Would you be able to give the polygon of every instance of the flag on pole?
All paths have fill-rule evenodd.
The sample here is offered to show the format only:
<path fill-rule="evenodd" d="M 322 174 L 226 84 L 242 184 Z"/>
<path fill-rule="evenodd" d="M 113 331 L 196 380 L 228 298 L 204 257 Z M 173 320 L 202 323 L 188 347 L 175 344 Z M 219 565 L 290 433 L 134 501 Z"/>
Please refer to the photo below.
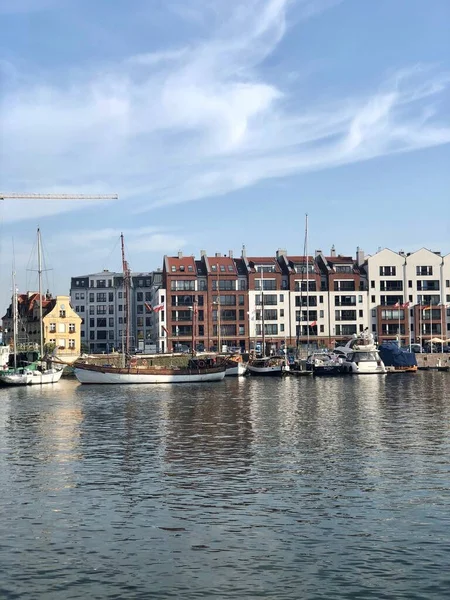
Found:
<path fill-rule="evenodd" d="M 164 309 L 164 303 L 157 305 L 153 307 L 152 308 L 153 312 L 159 312 Z"/>
<path fill-rule="evenodd" d="M 149 303 L 145 302 L 145 306 L 148 312 L 152 312 L 153 310 L 152 306 Z"/>
<path fill-rule="evenodd" d="M 411 303 L 407 302 L 403 304 L 402 303 L 402 308 L 407 308 L 411 305 L 409 304 Z"/>
<path fill-rule="evenodd" d="M 400 307 L 400 303 L 398 302 L 397 301 L 394 305 L 395 308 L 399 308 Z"/>
<path fill-rule="evenodd" d="M 169 336 L 169 332 L 166 327 L 162 325 L 162 328 L 164 332 L 165 332 L 167 336 Z"/>
<path fill-rule="evenodd" d="M 317 326 L 317 321 L 312 321 L 314 322 L 310 323 L 310 327 L 314 327 Z"/>

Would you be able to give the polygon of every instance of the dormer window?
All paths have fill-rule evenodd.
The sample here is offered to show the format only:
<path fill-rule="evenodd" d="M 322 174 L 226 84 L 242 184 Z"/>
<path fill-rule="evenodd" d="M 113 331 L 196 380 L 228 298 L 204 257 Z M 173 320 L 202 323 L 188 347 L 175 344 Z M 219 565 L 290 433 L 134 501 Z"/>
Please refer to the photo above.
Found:
<path fill-rule="evenodd" d="M 220 270 L 221 272 L 225 272 L 225 265 L 220 265 Z"/>
<path fill-rule="evenodd" d="M 228 265 L 228 271 L 230 272 L 234 272 L 234 269 L 232 265 Z"/>
<path fill-rule="evenodd" d="M 180 265 L 179 269 L 182 273 L 183 272 L 185 271 L 185 267 L 184 265 Z"/>
<path fill-rule="evenodd" d="M 188 265 L 188 271 L 192 272 L 193 270 L 193 266 L 192 265 Z"/>
<path fill-rule="evenodd" d="M 214 271 L 218 270 L 217 269 L 217 264 L 216 266 L 215 264 L 211 266 L 211 270 Z"/>
<path fill-rule="evenodd" d="M 173 265 L 172 264 L 171 270 L 172 272 L 176 272 L 176 267 Z"/>

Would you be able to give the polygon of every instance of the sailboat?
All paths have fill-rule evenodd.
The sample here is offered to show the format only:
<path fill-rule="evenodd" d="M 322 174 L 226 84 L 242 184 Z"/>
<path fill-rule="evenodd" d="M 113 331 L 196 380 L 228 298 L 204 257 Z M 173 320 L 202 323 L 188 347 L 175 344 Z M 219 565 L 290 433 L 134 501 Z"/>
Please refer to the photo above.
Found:
<path fill-rule="evenodd" d="M 37 234 L 38 270 L 39 287 L 38 291 L 39 305 L 40 341 L 40 348 L 39 360 L 24 367 L 17 367 L 17 346 L 18 316 L 17 309 L 18 305 L 17 290 L 15 280 L 15 273 L 13 269 L 13 291 L 12 300 L 13 322 L 13 350 L 14 364 L 13 368 L 0 373 L 0 383 L 7 385 L 39 385 L 58 382 L 62 376 L 63 370 L 62 366 L 54 366 L 48 363 L 44 357 L 43 316 L 42 275 L 42 251 L 40 230 L 38 227 Z"/>
<path fill-rule="evenodd" d="M 124 239 L 121 233 L 122 261 L 124 283 L 126 314 L 126 331 L 123 340 L 122 366 L 110 366 L 91 364 L 80 361 L 74 362 L 74 373 L 78 381 L 83 384 L 149 384 L 172 383 L 194 383 L 218 381 L 224 379 L 226 370 L 226 365 L 216 363 L 216 358 L 194 357 L 195 340 L 194 331 L 196 311 L 195 302 L 193 309 L 193 338 L 192 349 L 193 355 L 186 368 L 154 366 L 149 366 L 137 364 L 136 359 L 130 356 L 129 347 L 129 328 L 131 312 L 130 291 L 131 273 L 128 263 L 125 258 Z"/>

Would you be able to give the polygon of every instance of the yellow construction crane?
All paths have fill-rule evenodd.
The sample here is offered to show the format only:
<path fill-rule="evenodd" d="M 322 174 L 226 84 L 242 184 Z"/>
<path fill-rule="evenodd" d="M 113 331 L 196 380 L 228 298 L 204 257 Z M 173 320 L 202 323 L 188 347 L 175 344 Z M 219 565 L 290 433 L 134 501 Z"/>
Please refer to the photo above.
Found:
<path fill-rule="evenodd" d="M 76 194 L 66 193 L 58 194 L 50 193 L 52 194 L 32 193 L 14 193 L 16 192 L 8 193 L 0 192 L 0 200 L 11 199 L 25 199 L 48 200 L 90 200 L 119 199 L 117 194 Z"/>

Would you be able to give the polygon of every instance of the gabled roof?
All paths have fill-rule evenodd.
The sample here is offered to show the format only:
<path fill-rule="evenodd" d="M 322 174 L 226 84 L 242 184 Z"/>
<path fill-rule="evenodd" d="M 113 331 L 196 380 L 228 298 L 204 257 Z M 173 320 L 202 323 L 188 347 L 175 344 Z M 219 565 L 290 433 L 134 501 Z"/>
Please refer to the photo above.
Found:
<path fill-rule="evenodd" d="M 247 257 L 247 263 L 249 266 L 250 273 L 257 273 L 256 266 L 274 266 L 274 273 L 282 273 L 280 265 L 276 257 Z"/>

